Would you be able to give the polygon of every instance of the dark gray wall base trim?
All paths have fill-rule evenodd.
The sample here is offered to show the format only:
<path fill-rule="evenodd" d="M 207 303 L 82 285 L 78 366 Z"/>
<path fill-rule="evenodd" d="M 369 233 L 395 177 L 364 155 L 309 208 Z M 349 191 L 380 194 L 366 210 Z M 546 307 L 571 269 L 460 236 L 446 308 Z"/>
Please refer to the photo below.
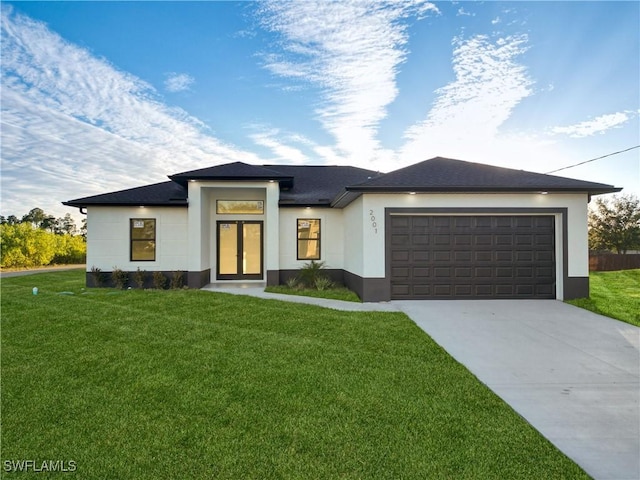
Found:
<path fill-rule="evenodd" d="M 189 288 L 201 288 L 210 283 L 210 276 L 211 270 L 207 269 L 202 271 L 188 272 L 188 280 L 187 285 L 188 283 Z"/>
<path fill-rule="evenodd" d="M 129 271 L 125 272 L 127 279 L 124 288 L 140 288 L 149 289 L 156 288 L 157 282 L 153 277 L 161 274 L 164 278 L 164 289 L 172 288 L 172 282 L 176 282 L 182 286 L 188 286 L 191 288 L 201 288 L 199 287 L 192 287 L 189 283 L 189 275 L 193 272 L 175 271 L 163 271 L 159 272 L 142 270 L 140 273 L 144 276 L 141 288 L 136 281 L 137 271 Z M 114 288 L 115 284 L 113 280 L 111 271 L 103 271 L 98 274 L 91 272 L 86 272 L 86 285 L 90 288 Z M 206 276 L 208 279 L 208 270 L 204 272 L 196 272 L 201 274 L 207 272 Z M 202 286 L 206 285 L 208 281 L 201 285 Z"/>
<path fill-rule="evenodd" d="M 589 298 L 589 277 L 569 277 L 564 279 L 564 300 L 569 300 L 579 298 Z"/>
<path fill-rule="evenodd" d="M 390 284 L 386 278 L 364 278 L 350 272 L 344 271 L 345 286 L 357 293 L 363 302 L 375 302 L 390 301 Z"/>
<path fill-rule="evenodd" d="M 280 284 L 280 271 L 274 270 L 267 270 L 266 275 L 266 282 L 267 286 L 275 286 Z"/>

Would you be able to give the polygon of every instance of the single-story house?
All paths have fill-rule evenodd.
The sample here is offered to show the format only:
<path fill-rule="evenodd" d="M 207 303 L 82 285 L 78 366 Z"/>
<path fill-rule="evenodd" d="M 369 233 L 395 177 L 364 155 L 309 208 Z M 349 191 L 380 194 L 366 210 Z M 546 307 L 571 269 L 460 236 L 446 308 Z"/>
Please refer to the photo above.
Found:
<path fill-rule="evenodd" d="M 117 268 L 127 272 L 182 272 L 189 287 L 199 288 L 210 283 L 256 281 L 271 285 L 284 283 L 310 260 L 325 262 L 328 274 L 357 293 L 364 302 L 398 299 L 535 298 L 568 299 L 588 296 L 587 204 L 592 196 L 622 190 L 609 185 L 437 157 L 386 174 L 348 166 L 251 165 L 238 162 L 174 174 L 166 182 L 63 202 L 87 214 L 87 285 L 92 286 L 92 267 L 107 273 Z"/>

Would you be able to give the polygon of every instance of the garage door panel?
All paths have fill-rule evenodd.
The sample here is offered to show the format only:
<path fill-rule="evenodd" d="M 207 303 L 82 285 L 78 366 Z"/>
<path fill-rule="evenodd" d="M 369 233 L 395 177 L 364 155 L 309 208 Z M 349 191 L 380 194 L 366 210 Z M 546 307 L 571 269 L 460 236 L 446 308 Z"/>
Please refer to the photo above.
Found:
<path fill-rule="evenodd" d="M 409 216 L 400 221 L 395 220 L 402 216 L 392 216 L 390 224 L 392 241 L 390 246 L 392 298 L 555 298 L 555 237 L 553 216 L 530 216 Z"/>
<path fill-rule="evenodd" d="M 392 245 L 399 245 L 406 246 L 410 244 L 410 239 L 409 235 L 405 234 L 396 234 L 392 235 L 391 240 Z"/>
<path fill-rule="evenodd" d="M 411 253 L 411 257 L 414 262 L 428 262 L 431 257 L 430 252 L 425 250 L 413 250 Z"/>
<path fill-rule="evenodd" d="M 412 275 L 414 279 L 420 278 L 423 277 L 429 277 L 430 275 L 430 268 L 426 267 L 414 267 L 412 270 Z"/>
<path fill-rule="evenodd" d="M 454 261 L 457 262 L 471 262 L 473 257 L 472 253 L 473 252 L 468 250 L 464 250 L 462 251 L 454 251 Z"/>
<path fill-rule="evenodd" d="M 452 252 L 448 250 L 444 251 L 434 251 L 433 253 L 434 261 L 437 262 L 447 262 L 451 261 L 451 254 Z"/>
<path fill-rule="evenodd" d="M 408 250 L 393 250 L 391 253 L 391 258 L 393 262 L 408 262 L 410 259 L 410 251 Z"/>

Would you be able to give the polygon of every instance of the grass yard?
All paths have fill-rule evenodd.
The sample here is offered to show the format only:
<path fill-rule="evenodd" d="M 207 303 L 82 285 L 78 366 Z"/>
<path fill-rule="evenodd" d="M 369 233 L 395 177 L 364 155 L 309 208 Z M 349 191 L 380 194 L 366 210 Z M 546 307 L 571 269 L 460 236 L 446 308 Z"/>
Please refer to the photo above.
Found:
<path fill-rule="evenodd" d="M 276 286 L 268 286 L 264 289 L 267 292 L 294 295 L 305 296 L 338 300 L 356 302 L 362 302 L 356 293 L 344 287 L 338 287 L 322 290 L 303 288 L 291 288 L 285 285 L 278 285 Z"/>
<path fill-rule="evenodd" d="M 590 310 L 603 315 L 618 319 L 633 325 L 640 326 L 640 269 L 606 272 L 590 272 L 589 278 L 590 282 L 590 298 L 570 300 L 568 303 Z"/>
<path fill-rule="evenodd" d="M 355 313 L 226 294 L 191 290 L 157 291 L 82 290 L 84 273 L 72 271 L 2 279 L 2 406 L 2 462 L 21 459 L 75 461 L 76 474 L 60 474 L 61 478 L 178 479 L 441 479 L 520 479 L 585 478 L 589 477 L 400 313 Z M 23 478 L 27 474 L 13 473 L 6 477 Z M 37 296 L 31 294 L 35 285 L 41 290 Z M 54 477 L 41 472 L 37 478 Z"/>

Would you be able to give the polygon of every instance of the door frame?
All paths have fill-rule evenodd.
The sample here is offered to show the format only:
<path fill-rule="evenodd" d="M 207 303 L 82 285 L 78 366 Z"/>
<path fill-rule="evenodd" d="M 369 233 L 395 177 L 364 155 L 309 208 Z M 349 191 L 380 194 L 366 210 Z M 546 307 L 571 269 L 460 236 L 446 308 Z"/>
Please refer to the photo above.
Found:
<path fill-rule="evenodd" d="M 260 220 L 216 220 L 216 280 L 263 280 L 264 274 L 264 221 Z M 260 226 L 260 272 L 257 274 L 242 274 L 242 254 L 244 250 L 243 246 L 243 228 L 244 224 L 256 224 Z M 237 260 L 237 274 L 220 274 L 220 226 L 223 224 L 236 224 L 238 227 L 236 254 Z"/>

